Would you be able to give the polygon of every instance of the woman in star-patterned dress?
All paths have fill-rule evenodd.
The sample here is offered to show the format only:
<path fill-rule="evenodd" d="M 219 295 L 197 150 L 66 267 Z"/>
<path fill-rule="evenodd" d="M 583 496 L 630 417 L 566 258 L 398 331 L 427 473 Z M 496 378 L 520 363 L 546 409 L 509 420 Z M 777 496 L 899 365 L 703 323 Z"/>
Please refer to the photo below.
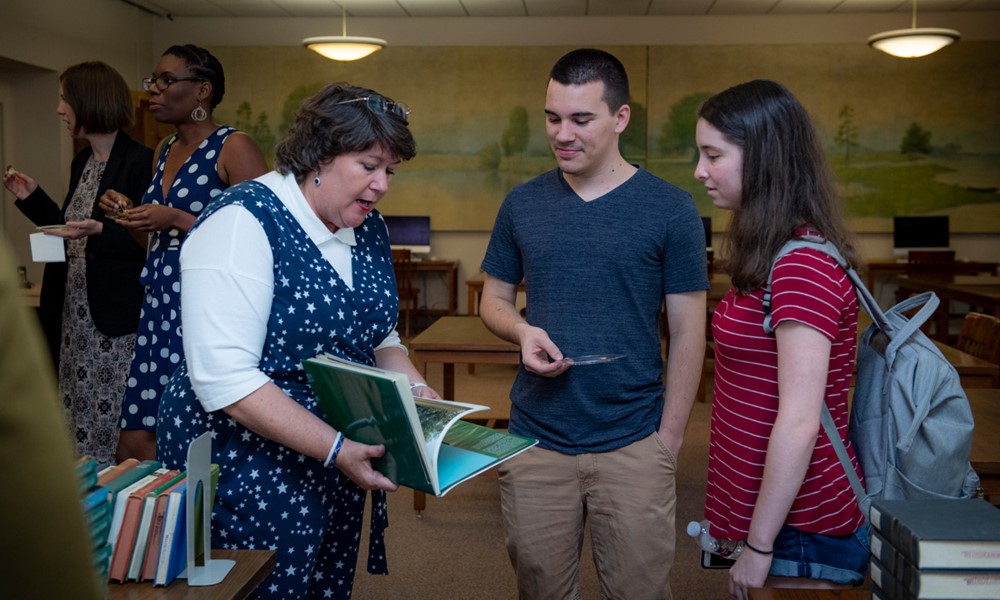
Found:
<path fill-rule="evenodd" d="M 212 434 L 213 459 L 221 467 L 212 521 L 213 548 L 268 548 L 277 551 L 277 567 L 256 592 L 258 598 L 350 598 L 368 489 L 374 492 L 368 572 L 387 572 L 382 533 L 387 524 L 384 492 L 397 486 L 372 468 L 371 461 L 385 450 L 347 440 L 322 420 L 300 361 L 322 352 L 405 373 L 423 396 L 436 397 L 410 361 L 396 331 L 398 302 L 386 226 L 374 206 L 384 197 L 396 166 L 416 155 L 405 107 L 367 89 L 332 83 L 303 103 L 292 129 L 276 150 L 276 172 L 231 187 L 209 206 L 196 223 L 181 253 L 183 338 L 186 362 L 168 384 L 160 405 L 157 454 L 167 468 L 183 468 L 189 442 L 206 431 Z"/>

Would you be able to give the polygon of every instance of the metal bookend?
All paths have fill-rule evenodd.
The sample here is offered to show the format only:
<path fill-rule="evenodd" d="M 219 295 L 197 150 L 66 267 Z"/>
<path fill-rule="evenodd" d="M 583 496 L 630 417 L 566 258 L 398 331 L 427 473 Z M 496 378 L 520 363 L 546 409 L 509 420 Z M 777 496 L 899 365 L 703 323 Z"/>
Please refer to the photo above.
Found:
<path fill-rule="evenodd" d="M 189 446 L 187 465 L 187 500 L 186 504 L 187 530 L 187 546 L 188 568 L 177 577 L 187 578 L 189 586 L 209 586 L 222 582 L 235 564 L 235 560 L 225 559 L 212 560 L 211 555 L 211 514 L 212 504 L 211 491 L 212 487 L 210 470 L 211 456 L 211 434 L 206 432 L 191 442 Z M 202 536 L 204 552 L 204 564 L 200 566 L 196 565 L 195 513 L 199 497 L 202 511 Z"/>

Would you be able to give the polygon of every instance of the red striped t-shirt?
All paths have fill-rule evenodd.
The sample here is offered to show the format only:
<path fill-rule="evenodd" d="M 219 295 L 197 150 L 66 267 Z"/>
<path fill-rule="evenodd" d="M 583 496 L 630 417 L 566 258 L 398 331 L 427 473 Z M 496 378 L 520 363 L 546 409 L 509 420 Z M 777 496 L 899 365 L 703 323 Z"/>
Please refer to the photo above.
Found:
<path fill-rule="evenodd" d="M 712 535 L 720 539 L 744 539 L 747 534 L 763 473 L 769 435 L 776 419 L 778 403 L 777 350 L 775 336 L 763 333 L 763 288 L 747 296 L 737 296 L 731 289 L 713 313 L 712 324 L 716 359 L 706 509 Z M 848 393 L 854 366 L 857 337 L 858 303 L 851 282 L 835 261 L 818 251 L 800 248 L 781 258 L 774 270 L 772 289 L 772 321 L 774 326 L 790 319 L 811 326 L 831 340 L 832 345 L 825 399 L 860 477 L 856 456 L 847 436 Z M 785 523 L 808 532 L 842 536 L 856 530 L 864 520 L 840 462 L 821 427 L 817 425 L 817 440 L 805 478 Z"/>

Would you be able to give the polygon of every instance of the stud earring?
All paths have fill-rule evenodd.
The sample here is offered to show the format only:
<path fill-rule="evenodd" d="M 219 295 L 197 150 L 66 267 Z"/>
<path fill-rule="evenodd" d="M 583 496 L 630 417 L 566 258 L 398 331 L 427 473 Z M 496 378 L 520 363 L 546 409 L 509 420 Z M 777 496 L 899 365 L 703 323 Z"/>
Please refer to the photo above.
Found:
<path fill-rule="evenodd" d="M 313 181 L 314 181 L 315 186 L 318 187 L 321 185 L 321 179 L 319 175 L 319 171 L 317 170 L 316 172 L 317 174 Z"/>

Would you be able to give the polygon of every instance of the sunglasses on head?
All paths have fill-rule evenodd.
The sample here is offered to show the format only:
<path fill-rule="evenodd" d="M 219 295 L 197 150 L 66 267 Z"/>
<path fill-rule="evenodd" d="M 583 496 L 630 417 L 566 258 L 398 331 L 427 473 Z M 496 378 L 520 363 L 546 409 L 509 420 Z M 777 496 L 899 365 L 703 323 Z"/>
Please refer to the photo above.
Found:
<path fill-rule="evenodd" d="M 338 105 L 359 102 L 365 102 L 366 106 L 373 112 L 381 114 L 388 113 L 394 114 L 407 121 L 410 112 L 409 108 L 404 104 L 388 100 L 381 96 L 374 95 L 372 96 L 366 96 L 343 101 L 336 103 Z"/>

